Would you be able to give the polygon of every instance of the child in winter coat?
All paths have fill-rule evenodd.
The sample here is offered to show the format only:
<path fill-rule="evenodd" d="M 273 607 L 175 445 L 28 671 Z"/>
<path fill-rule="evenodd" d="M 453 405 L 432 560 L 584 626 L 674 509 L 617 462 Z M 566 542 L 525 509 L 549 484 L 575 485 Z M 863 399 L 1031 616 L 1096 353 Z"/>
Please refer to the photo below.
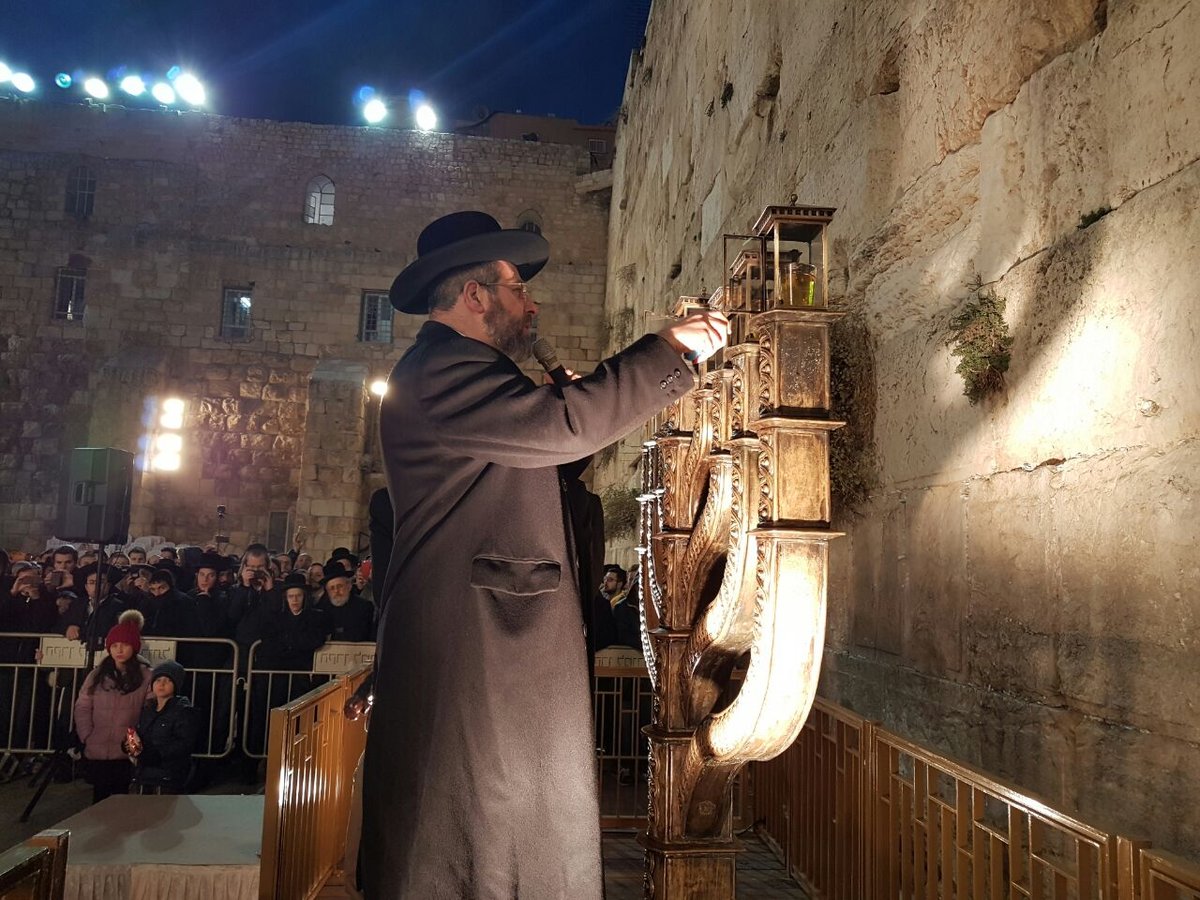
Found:
<path fill-rule="evenodd" d="M 167 660 L 155 666 L 151 678 L 153 697 L 143 708 L 136 730 L 126 738 L 125 751 L 136 760 L 133 782 L 135 788 L 139 793 L 177 794 L 185 791 L 192 769 L 192 754 L 199 731 L 198 717 L 188 698 L 182 695 L 186 674 L 182 666 L 173 660 Z"/>
<path fill-rule="evenodd" d="M 122 746 L 129 730 L 137 724 L 143 706 L 151 694 L 150 666 L 140 658 L 142 615 L 136 610 L 126 610 L 106 635 L 105 644 L 107 655 L 86 677 L 74 708 L 75 729 L 83 745 L 88 780 L 93 786 L 93 803 L 98 802 L 113 794 L 128 793 L 133 768 Z"/>

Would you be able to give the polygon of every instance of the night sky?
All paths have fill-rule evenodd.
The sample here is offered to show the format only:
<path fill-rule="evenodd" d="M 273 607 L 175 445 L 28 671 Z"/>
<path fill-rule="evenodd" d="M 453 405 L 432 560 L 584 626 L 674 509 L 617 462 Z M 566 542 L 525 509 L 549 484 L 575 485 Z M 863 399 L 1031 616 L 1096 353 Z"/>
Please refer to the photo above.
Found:
<path fill-rule="evenodd" d="M 613 120 L 620 104 L 630 53 L 640 42 L 651 0 L 357 0 L 269 2 L 250 0 L 13 0 L 0 18 L 0 61 L 34 76 L 44 97 L 62 101 L 69 95 L 52 84 L 57 71 L 109 75 L 119 65 L 161 76 L 176 63 L 197 74 L 208 90 L 208 108 L 219 114 L 336 124 L 362 124 L 353 97 L 360 86 L 371 85 L 389 100 L 397 116 L 405 115 L 410 90 L 420 90 L 445 120 L 474 118 L 480 109 L 559 115 L 591 124 Z M 83 99 L 77 86 L 69 99 Z"/>

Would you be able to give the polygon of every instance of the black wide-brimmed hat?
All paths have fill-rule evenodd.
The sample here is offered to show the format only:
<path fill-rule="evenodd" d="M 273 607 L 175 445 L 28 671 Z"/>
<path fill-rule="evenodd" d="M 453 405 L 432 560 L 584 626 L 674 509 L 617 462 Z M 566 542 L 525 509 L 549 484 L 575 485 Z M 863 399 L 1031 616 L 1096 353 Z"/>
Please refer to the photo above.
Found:
<path fill-rule="evenodd" d="M 394 308 L 402 312 L 423 315 L 429 312 L 428 290 L 443 276 L 459 268 L 497 261 L 505 261 L 516 266 L 523 281 L 531 280 L 543 267 L 549 258 L 549 244 L 541 235 L 521 229 L 503 229 L 493 217 L 480 211 L 462 211 L 443 216 L 430 224 L 420 234 L 417 245 L 417 258 L 396 277 L 390 290 L 390 299 Z"/>
<path fill-rule="evenodd" d="M 216 553 L 206 552 L 197 556 L 195 560 L 194 570 L 197 571 L 202 568 L 209 568 L 218 573 L 228 570 L 231 566 L 228 558 Z"/>

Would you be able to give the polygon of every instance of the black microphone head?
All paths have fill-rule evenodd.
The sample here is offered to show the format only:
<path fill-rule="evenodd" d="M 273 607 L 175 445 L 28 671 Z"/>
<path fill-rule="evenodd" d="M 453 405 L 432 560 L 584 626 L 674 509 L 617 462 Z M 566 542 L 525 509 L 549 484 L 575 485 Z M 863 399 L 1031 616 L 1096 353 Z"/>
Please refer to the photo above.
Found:
<path fill-rule="evenodd" d="M 541 366 L 548 372 L 549 372 L 561 365 L 557 357 L 556 352 L 552 346 L 545 338 L 539 337 L 534 342 L 532 348 L 532 353 Z"/>

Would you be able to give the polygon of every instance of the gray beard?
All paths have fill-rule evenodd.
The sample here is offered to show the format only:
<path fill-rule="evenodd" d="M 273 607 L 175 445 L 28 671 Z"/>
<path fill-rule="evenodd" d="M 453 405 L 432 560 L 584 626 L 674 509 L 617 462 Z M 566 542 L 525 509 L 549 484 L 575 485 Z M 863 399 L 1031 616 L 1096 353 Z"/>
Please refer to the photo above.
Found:
<path fill-rule="evenodd" d="M 523 362 L 531 356 L 533 339 L 532 330 L 525 331 L 525 319 L 509 318 L 498 301 L 494 300 L 484 313 L 483 324 L 486 332 L 496 348 L 518 364 Z"/>

